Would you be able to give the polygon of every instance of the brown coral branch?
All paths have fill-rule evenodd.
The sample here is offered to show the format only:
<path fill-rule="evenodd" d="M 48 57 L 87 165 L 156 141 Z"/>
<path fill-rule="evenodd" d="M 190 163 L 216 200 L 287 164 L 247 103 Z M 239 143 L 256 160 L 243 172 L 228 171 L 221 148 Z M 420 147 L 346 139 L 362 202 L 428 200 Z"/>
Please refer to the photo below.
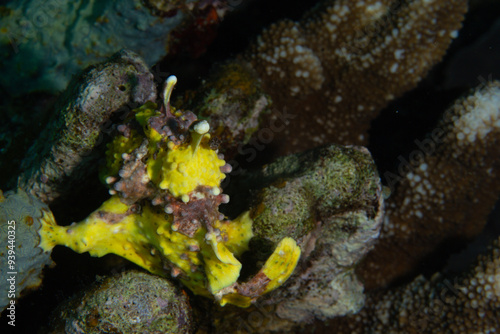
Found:
<path fill-rule="evenodd" d="M 469 239 L 478 234 L 483 228 L 500 192 L 500 180 L 498 173 L 500 165 L 498 146 L 500 138 L 500 82 L 493 82 L 477 89 L 469 96 L 456 102 L 445 114 L 442 120 L 427 138 L 418 143 L 418 148 L 411 153 L 407 163 L 402 164 L 399 169 L 400 175 L 386 173 L 386 178 L 393 182 L 399 181 L 393 195 L 387 201 L 386 219 L 377 245 L 358 270 L 368 289 L 384 286 L 416 270 L 423 260 L 441 244 L 448 240 Z"/>
<path fill-rule="evenodd" d="M 367 144 L 369 123 L 387 103 L 415 86 L 427 73 L 432 66 L 442 58 L 452 39 L 456 36 L 467 7 L 465 0 L 441 1 L 355 1 L 342 0 L 338 1 L 325 1 L 307 15 L 299 22 L 283 21 L 273 25 L 263 33 L 245 55 L 258 73 L 278 110 L 287 105 L 298 117 L 284 131 L 283 140 L 275 142 L 280 152 L 295 152 L 324 143 L 333 142 L 343 144 Z"/>
<path fill-rule="evenodd" d="M 268 117 L 266 126 L 273 131 L 274 136 L 271 144 L 279 155 L 299 152 L 326 143 L 365 145 L 368 140 L 368 129 L 371 121 L 388 102 L 414 87 L 443 56 L 453 38 L 457 36 L 467 5 L 466 0 L 440 1 L 373 1 L 328 0 L 313 9 L 299 21 L 284 20 L 270 26 L 239 58 L 217 69 L 210 80 L 205 83 L 195 99 L 199 106 L 191 106 L 203 115 L 210 115 L 214 120 L 212 126 L 228 140 L 245 138 L 246 143 L 267 110 L 272 98 L 274 112 Z M 283 129 L 274 125 L 283 121 L 282 111 L 292 115 Z M 245 134 L 241 129 L 246 126 Z"/>
<path fill-rule="evenodd" d="M 383 294 L 374 295 L 369 297 L 365 308 L 358 314 L 349 318 L 339 319 L 331 323 L 336 333 L 385 333 L 389 332 L 408 333 L 485 333 L 495 332 L 500 326 L 500 240 L 498 237 L 487 254 L 479 256 L 474 268 L 464 277 L 451 281 L 438 274 L 430 280 L 420 276 L 407 285 Z"/>

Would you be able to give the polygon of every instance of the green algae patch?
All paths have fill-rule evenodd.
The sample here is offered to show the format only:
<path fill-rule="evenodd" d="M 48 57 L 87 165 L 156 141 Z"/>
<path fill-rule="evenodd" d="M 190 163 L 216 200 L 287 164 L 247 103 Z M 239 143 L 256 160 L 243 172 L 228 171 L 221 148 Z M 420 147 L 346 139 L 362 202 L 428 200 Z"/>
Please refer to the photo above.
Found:
<path fill-rule="evenodd" d="M 254 232 L 256 236 L 277 242 L 288 235 L 297 240 L 311 231 L 320 223 L 324 223 L 331 217 L 347 211 L 362 210 L 372 206 L 378 199 L 377 191 L 379 184 L 379 180 L 376 168 L 369 153 L 364 149 L 352 147 L 329 146 L 299 154 L 285 157 L 265 167 L 263 171 L 254 177 L 270 184 L 259 191 L 257 203 L 251 210 L 251 216 L 254 221 Z M 357 228 L 353 225 L 351 229 Z"/>
<path fill-rule="evenodd" d="M 62 330 L 59 332 L 82 332 L 90 334 L 105 333 L 163 333 L 167 334 L 192 333 L 195 327 L 193 322 L 191 308 L 186 294 L 178 287 L 172 283 L 160 277 L 136 271 L 130 271 L 98 281 L 88 290 L 74 297 L 56 310 L 53 315 L 53 328 Z"/>

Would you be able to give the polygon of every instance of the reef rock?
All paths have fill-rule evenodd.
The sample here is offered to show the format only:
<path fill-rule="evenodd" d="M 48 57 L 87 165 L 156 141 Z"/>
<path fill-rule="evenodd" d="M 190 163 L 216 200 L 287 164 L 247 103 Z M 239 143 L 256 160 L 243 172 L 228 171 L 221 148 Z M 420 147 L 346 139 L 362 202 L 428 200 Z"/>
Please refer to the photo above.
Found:
<path fill-rule="evenodd" d="M 88 68 L 80 77 L 75 80 L 60 98 L 52 119 L 28 151 L 21 167 L 23 172 L 18 179 L 18 186 L 47 203 L 51 202 L 61 194 L 74 193 L 83 179 L 87 178 L 89 174 L 96 171 L 95 161 L 105 148 L 105 135 L 112 130 L 110 117 L 124 117 L 132 107 L 156 98 L 156 88 L 153 77 L 144 61 L 131 51 L 121 51 L 106 62 Z"/>
<path fill-rule="evenodd" d="M 358 274 L 367 282 L 365 286 L 370 290 L 388 286 L 403 278 L 411 277 L 419 266 L 428 265 L 428 259 L 440 247 L 445 247 L 451 240 L 470 240 L 481 232 L 487 221 L 488 216 L 498 199 L 498 194 L 500 190 L 498 142 L 500 138 L 500 82 L 492 81 L 478 87 L 467 96 L 459 99 L 446 111 L 437 126 L 423 139 L 415 141 L 417 147 L 411 153 L 405 164 L 401 163 L 398 169 L 398 174 L 386 172 L 385 177 L 394 188 L 393 195 L 388 199 L 385 219 L 377 246 L 364 260 L 357 270 Z"/>
<path fill-rule="evenodd" d="M 0 243 L 0 257 L 2 261 L 0 268 L 0 290 L 4 293 L 0 294 L 0 309 L 4 309 L 13 298 L 19 298 L 23 290 L 38 287 L 41 283 L 41 277 L 43 266 L 53 264 L 50 256 L 51 252 L 46 252 L 40 246 L 40 237 L 37 231 L 41 228 L 41 220 L 54 221 L 52 214 L 46 205 L 21 190 L 17 192 L 7 192 L 4 196 L 0 190 Z M 7 280 L 13 276 L 13 280 Z"/>
<path fill-rule="evenodd" d="M 251 188 L 249 192 L 255 195 L 250 215 L 254 221 L 254 237 L 250 243 L 250 250 L 247 261 L 255 263 L 257 267 L 276 242 L 285 237 L 293 237 L 302 250 L 302 257 L 294 273 L 282 288 L 271 293 L 257 306 L 266 308 L 266 324 L 252 329 L 254 332 L 281 331 L 289 329 L 300 323 L 304 324 L 315 318 L 325 319 L 357 312 L 364 304 L 363 286 L 354 273 L 354 267 L 372 247 L 379 234 L 383 215 L 383 201 L 380 180 L 370 155 L 366 149 L 358 147 L 327 146 L 303 153 L 282 158 L 275 162 L 239 181 L 234 185 L 241 195 L 233 197 L 233 201 L 240 202 L 249 195 L 240 189 Z M 249 315 L 256 311 L 256 307 L 232 313 L 222 310 L 215 322 L 219 333 L 238 331 Z"/>
<path fill-rule="evenodd" d="M 90 334 L 105 333 L 155 333 L 162 334 L 193 333 L 195 329 L 188 297 L 178 287 L 166 280 L 150 274 L 134 271 L 129 271 L 117 276 L 99 280 L 90 288 L 74 297 L 54 311 L 51 329 L 45 333 L 62 333 L 73 334 L 86 333 Z"/>
<path fill-rule="evenodd" d="M 357 315 L 350 317 L 337 319 L 329 325 L 335 328 L 336 333 L 399 333 L 403 332 L 410 333 L 496 333 L 500 327 L 499 313 L 500 309 L 500 238 L 497 238 L 490 246 L 487 253 L 479 256 L 469 271 L 457 277 L 447 277 L 439 273 L 429 279 L 421 275 L 408 284 L 386 292 L 372 295 L 367 299 L 367 306 Z"/>

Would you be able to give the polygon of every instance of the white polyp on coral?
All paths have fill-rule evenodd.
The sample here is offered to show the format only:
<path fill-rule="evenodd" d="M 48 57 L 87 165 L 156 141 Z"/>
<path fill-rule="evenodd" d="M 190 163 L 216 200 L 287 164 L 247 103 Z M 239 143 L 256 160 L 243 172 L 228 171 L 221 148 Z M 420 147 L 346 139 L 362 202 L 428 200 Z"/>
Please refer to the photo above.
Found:
<path fill-rule="evenodd" d="M 478 139 L 483 141 L 490 132 L 500 128 L 500 84 L 497 82 L 492 82 L 483 88 L 477 91 L 460 104 L 464 109 L 459 113 L 457 118 L 454 122 L 455 130 L 455 135 L 459 145 L 472 144 Z"/>

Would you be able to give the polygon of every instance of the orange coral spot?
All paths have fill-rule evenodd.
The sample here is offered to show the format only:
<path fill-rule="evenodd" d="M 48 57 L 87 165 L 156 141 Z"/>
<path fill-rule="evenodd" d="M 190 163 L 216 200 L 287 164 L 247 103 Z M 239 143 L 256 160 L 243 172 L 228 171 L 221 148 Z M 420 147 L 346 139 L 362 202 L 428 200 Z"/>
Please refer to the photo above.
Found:
<path fill-rule="evenodd" d="M 25 219 L 25 221 L 26 225 L 31 226 L 33 225 L 34 221 L 33 217 L 29 216 L 28 215 Z"/>

